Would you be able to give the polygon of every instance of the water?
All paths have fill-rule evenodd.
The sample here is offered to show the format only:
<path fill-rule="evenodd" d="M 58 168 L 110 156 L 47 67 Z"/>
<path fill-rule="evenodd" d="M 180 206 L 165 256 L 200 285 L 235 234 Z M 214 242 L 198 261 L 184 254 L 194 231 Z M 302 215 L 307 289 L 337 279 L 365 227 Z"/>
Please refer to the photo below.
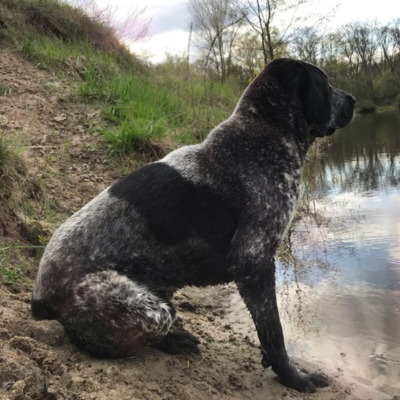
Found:
<path fill-rule="evenodd" d="M 400 116 L 394 112 L 357 117 L 348 127 L 335 133 L 322 153 L 305 171 L 307 200 L 307 216 L 294 223 L 286 239 L 278 270 L 278 295 L 281 317 L 289 354 L 306 360 L 313 361 L 323 368 L 341 373 L 346 377 L 376 392 L 374 399 L 387 399 L 400 394 Z M 239 307 L 233 298 L 232 308 Z"/>

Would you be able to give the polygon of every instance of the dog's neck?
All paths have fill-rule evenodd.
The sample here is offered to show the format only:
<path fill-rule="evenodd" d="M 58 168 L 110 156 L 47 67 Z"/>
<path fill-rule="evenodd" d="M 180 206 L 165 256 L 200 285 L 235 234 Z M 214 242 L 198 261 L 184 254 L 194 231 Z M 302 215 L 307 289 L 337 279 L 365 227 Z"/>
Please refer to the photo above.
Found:
<path fill-rule="evenodd" d="M 269 173 L 284 160 L 289 170 L 296 171 L 302 169 L 306 154 L 313 141 L 309 135 L 305 134 L 303 139 L 301 135 L 291 134 L 289 129 L 286 133 L 280 128 L 268 124 L 255 118 L 249 123 L 248 117 L 236 110 L 231 117 L 212 130 L 201 146 L 208 160 L 209 164 L 222 169 L 227 172 L 233 168 L 234 172 L 239 170 L 248 171 L 252 170 L 257 174 Z"/>
<path fill-rule="evenodd" d="M 262 158 L 269 148 L 282 148 L 283 153 L 285 148 L 290 148 L 292 153 L 295 152 L 302 165 L 305 157 L 315 138 L 309 132 L 309 127 L 305 122 L 303 118 L 296 117 L 297 112 L 288 113 L 285 118 L 275 125 L 274 120 L 272 122 L 260 117 L 256 111 L 251 106 L 245 109 L 240 103 L 231 116 L 221 124 L 212 130 L 204 142 L 204 145 L 212 152 L 218 153 L 220 148 L 224 153 L 230 148 L 244 152 L 251 152 L 255 158 Z"/>

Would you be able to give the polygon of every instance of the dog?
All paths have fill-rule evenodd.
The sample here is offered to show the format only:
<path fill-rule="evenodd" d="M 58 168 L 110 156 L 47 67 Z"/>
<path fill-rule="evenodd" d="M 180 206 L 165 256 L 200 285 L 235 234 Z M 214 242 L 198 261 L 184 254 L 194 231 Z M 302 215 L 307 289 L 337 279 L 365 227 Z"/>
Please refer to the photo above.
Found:
<path fill-rule="evenodd" d="M 32 296 L 32 315 L 39 319 L 57 319 L 65 328 L 73 343 L 94 356 L 115 358 L 131 356 L 139 345 L 150 345 L 167 353 L 197 351 L 199 340 L 183 328 L 171 302 L 171 297 L 176 290 L 188 285 L 203 286 L 235 282 L 253 318 L 260 342 L 263 366 L 272 368 L 284 385 L 302 392 L 313 392 L 329 383 L 323 375 L 301 373 L 292 366 L 287 355 L 277 306 L 275 286 L 275 253 L 291 222 L 300 193 L 302 167 L 308 150 L 315 138 L 330 135 L 350 122 L 353 116 L 355 97 L 330 85 L 324 72 L 313 64 L 287 59 L 278 59 L 268 64 L 243 93 L 232 115 L 209 133 L 202 143 L 178 148 L 162 159 L 137 169 L 101 193 L 59 227 L 49 242 L 42 257 Z"/>

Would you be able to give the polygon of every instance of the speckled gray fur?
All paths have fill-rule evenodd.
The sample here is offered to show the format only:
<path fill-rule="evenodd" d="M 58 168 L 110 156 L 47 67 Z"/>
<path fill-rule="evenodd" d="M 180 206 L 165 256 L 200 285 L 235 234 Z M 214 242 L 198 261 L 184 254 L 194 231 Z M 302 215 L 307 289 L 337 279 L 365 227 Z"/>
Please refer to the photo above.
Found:
<path fill-rule="evenodd" d="M 202 143 L 173 151 L 163 159 L 139 170 L 105 191 L 75 214 L 58 229 L 49 243 L 42 259 L 33 293 L 32 310 L 37 318 L 56 318 L 63 324 L 75 343 L 94 355 L 114 357 L 131 355 L 139 344 L 152 344 L 163 351 L 176 352 L 197 348 L 198 340 L 176 324 L 176 315 L 170 299 L 175 290 L 186 285 L 210 285 L 234 280 L 253 318 L 261 344 L 263 366 L 271 366 L 285 385 L 309 393 L 327 384 L 325 379 L 316 374 L 304 375 L 291 366 L 285 350 L 283 335 L 276 303 L 274 255 L 291 222 L 299 196 L 302 166 L 308 149 L 317 136 L 327 136 L 351 121 L 355 99 L 345 92 L 330 86 L 324 73 L 311 64 L 281 58 L 269 64 L 245 91 L 231 117 L 211 131 Z"/>

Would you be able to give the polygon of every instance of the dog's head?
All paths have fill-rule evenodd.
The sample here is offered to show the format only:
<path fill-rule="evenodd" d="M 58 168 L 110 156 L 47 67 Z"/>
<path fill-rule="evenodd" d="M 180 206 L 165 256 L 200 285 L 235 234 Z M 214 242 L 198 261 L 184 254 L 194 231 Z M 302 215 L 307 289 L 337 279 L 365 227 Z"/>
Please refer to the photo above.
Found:
<path fill-rule="evenodd" d="M 277 59 L 268 64 L 263 73 L 262 79 L 266 81 L 267 85 L 272 85 L 275 89 L 274 93 L 281 93 L 284 99 L 292 98 L 297 99 L 296 103 L 300 105 L 301 110 L 308 124 L 310 133 L 314 136 L 322 137 L 330 135 L 334 133 L 336 129 L 341 128 L 348 124 L 352 119 L 355 102 L 355 98 L 352 95 L 334 87 L 329 84 L 327 75 L 320 69 L 314 65 L 305 62 L 288 59 Z"/>

